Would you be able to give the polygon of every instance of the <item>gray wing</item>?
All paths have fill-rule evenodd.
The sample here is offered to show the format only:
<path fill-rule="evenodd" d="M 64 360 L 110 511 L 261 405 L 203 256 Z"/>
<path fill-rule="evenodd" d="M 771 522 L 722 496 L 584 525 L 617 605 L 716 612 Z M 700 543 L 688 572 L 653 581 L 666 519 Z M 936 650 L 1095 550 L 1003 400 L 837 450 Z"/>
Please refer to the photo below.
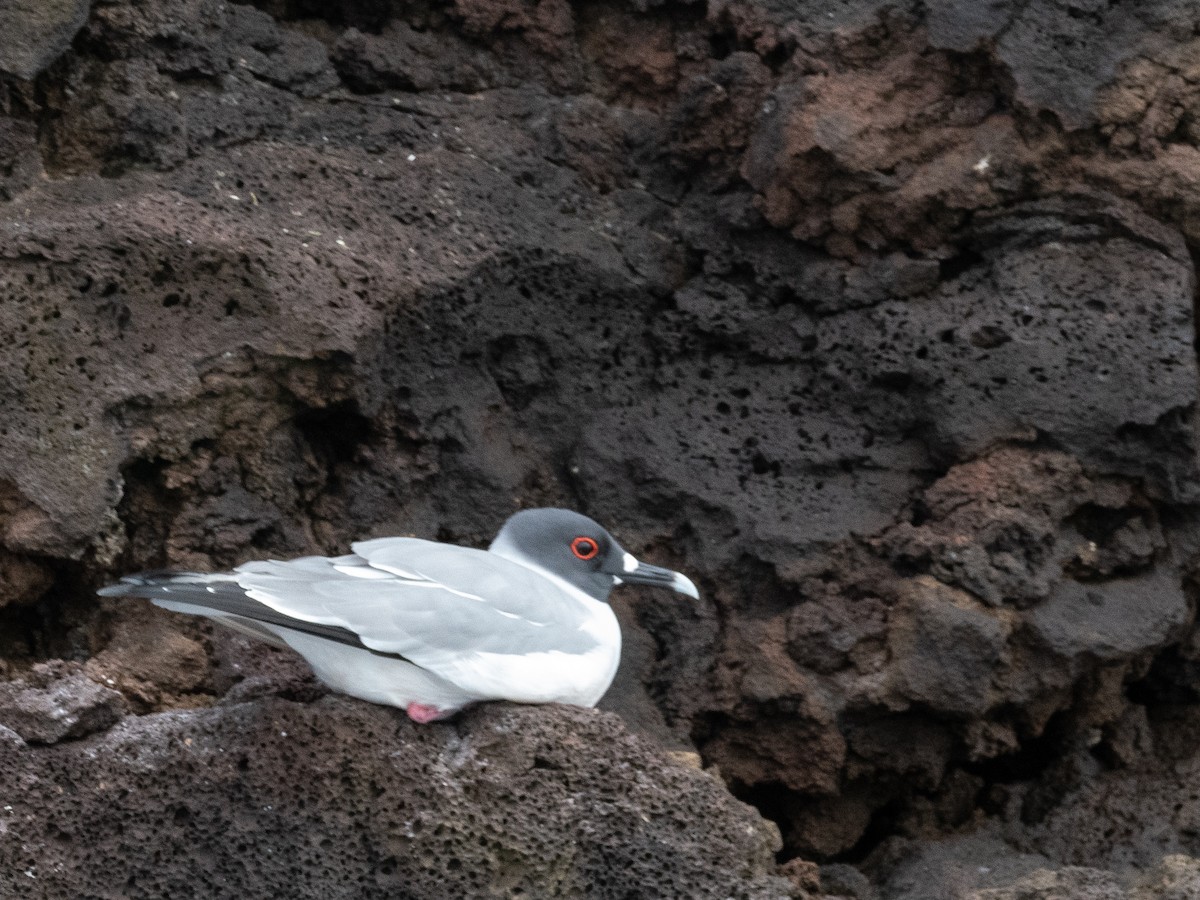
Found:
<path fill-rule="evenodd" d="M 337 558 L 308 557 L 288 562 L 253 562 L 235 569 L 235 579 L 251 598 L 290 618 L 351 631 L 369 649 L 399 655 L 444 677 L 454 677 L 464 662 L 481 654 L 523 655 L 554 652 L 584 654 L 600 645 L 595 635 L 584 629 L 590 614 L 583 602 L 560 589 L 553 582 L 520 565 L 488 552 L 409 538 L 387 538 L 353 544 L 355 555 Z"/>
<path fill-rule="evenodd" d="M 101 588 L 96 593 L 108 597 L 139 597 L 150 600 L 160 607 L 176 612 L 204 615 L 247 635 L 283 647 L 289 646 L 269 626 L 276 626 L 306 633 L 342 644 L 368 650 L 355 633 L 346 629 L 298 620 L 283 614 L 249 597 L 232 574 L 161 571 L 151 571 L 123 577 L 119 583 Z M 342 560 L 325 560 L 331 564 Z M 344 557 L 349 562 L 357 557 Z"/>

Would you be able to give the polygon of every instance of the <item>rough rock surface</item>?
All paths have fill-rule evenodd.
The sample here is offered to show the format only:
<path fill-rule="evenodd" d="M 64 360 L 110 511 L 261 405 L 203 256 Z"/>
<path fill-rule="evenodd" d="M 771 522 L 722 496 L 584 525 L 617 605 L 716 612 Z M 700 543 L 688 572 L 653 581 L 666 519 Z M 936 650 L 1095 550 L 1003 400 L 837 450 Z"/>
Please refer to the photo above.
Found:
<path fill-rule="evenodd" d="M 0 742 L 6 782 L 0 884 L 4 896 L 268 897 L 324 898 L 488 896 L 595 897 L 655 896 L 785 898 L 794 895 L 790 882 L 772 874 L 779 833 L 753 810 L 733 799 L 713 775 L 667 763 L 651 744 L 627 734 L 616 716 L 568 708 L 485 707 L 448 726 L 416 727 L 398 711 L 332 697 L 308 705 L 269 699 L 208 709 L 129 717 L 102 736 L 42 750 L 25 750 L 13 742 Z"/>
<path fill-rule="evenodd" d="M 832 896 L 1049 896 L 1071 890 L 1184 893 L 1200 850 L 1190 823 L 1148 798 L 1139 822 L 1169 822 L 1140 837 L 1117 826 L 1127 809 L 1105 804 L 1115 777 L 1137 798 L 1169 796 L 1161 771 L 1195 764 L 1186 709 L 1200 703 L 1196 595 L 1200 538 L 1194 261 L 1200 251 L 1200 13 L 1191 2 L 885 2 L 449 0 L 427 3 L 147 2 L 48 5 L 0 41 L 0 482 L 0 668 L 13 709 L 45 700 L 37 664 L 69 659 L 71 684 L 119 690 L 132 713 L 177 710 L 118 726 L 139 735 L 191 720 L 220 731 L 239 704 L 272 695 L 346 716 L 291 660 L 137 605 L 96 601 L 91 589 L 120 571 L 161 566 L 220 568 L 252 557 L 341 552 L 353 538 L 405 533 L 482 545 L 518 505 L 567 504 L 609 523 L 631 550 L 696 575 L 701 603 L 627 592 L 614 598 L 628 637 L 625 664 L 608 704 L 674 750 L 694 747 L 738 795 L 778 822 L 795 890 Z M 915 865 L 907 882 L 884 857 L 895 840 L 957 854 L 976 834 L 1008 881 L 965 881 L 949 867 Z M 5 752 L 74 759 L 73 743 L 24 748 L 9 725 Z M 1098 828 L 1087 853 L 1051 837 L 1078 834 Z"/>
<path fill-rule="evenodd" d="M 977 835 L 928 845 L 895 872 L 883 895 L 894 900 L 1069 900 L 1185 900 L 1200 895 L 1200 862 L 1188 855 L 1167 855 L 1143 869 L 1120 873 L 1083 865 L 1058 865 L 1037 853 L 1023 853 L 995 838 Z"/>
<path fill-rule="evenodd" d="M 121 694 L 89 679 L 71 666 L 59 663 L 36 665 L 28 676 L 0 684 L 0 725 L 29 743 L 50 744 L 104 730 L 115 724 L 123 715 L 125 704 Z"/>
<path fill-rule="evenodd" d="M 46 68 L 69 47 L 72 40 L 85 23 L 91 6 L 90 0 L 16 0 L 5 4 L 0 14 L 0 71 L 26 79 L 32 78 Z"/>

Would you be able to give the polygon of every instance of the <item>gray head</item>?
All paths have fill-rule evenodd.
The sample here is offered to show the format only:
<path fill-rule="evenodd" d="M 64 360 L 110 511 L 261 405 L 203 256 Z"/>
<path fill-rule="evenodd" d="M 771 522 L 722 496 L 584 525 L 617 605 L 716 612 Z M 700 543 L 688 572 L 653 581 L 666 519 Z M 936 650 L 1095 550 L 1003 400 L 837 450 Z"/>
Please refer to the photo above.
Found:
<path fill-rule="evenodd" d="M 490 546 L 490 551 L 523 564 L 536 566 L 562 579 L 600 601 L 605 601 L 614 586 L 624 583 L 645 584 L 669 588 L 697 599 L 698 592 L 693 583 L 680 573 L 643 563 L 624 550 L 606 530 L 590 518 L 565 509 L 541 508 L 520 511 L 508 519 Z"/>

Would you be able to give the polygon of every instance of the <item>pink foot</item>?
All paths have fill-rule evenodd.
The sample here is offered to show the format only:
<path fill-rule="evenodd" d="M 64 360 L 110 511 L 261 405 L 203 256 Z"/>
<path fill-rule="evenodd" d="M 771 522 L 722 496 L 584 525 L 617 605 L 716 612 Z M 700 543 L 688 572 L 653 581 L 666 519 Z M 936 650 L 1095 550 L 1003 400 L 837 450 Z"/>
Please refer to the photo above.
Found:
<path fill-rule="evenodd" d="M 411 720 L 420 724 L 426 724 L 437 720 L 447 714 L 442 710 L 435 706 L 422 704 L 414 702 L 407 706 L 406 711 Z"/>

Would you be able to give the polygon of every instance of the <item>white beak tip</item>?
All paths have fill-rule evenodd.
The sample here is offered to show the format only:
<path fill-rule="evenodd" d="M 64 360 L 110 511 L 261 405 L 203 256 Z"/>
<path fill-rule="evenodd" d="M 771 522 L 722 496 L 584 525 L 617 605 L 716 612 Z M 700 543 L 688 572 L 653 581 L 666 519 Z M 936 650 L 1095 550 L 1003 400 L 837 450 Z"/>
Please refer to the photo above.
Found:
<path fill-rule="evenodd" d="M 681 573 L 675 573 L 671 586 L 676 592 L 686 595 L 697 601 L 700 597 L 698 589 L 692 581 Z"/>

